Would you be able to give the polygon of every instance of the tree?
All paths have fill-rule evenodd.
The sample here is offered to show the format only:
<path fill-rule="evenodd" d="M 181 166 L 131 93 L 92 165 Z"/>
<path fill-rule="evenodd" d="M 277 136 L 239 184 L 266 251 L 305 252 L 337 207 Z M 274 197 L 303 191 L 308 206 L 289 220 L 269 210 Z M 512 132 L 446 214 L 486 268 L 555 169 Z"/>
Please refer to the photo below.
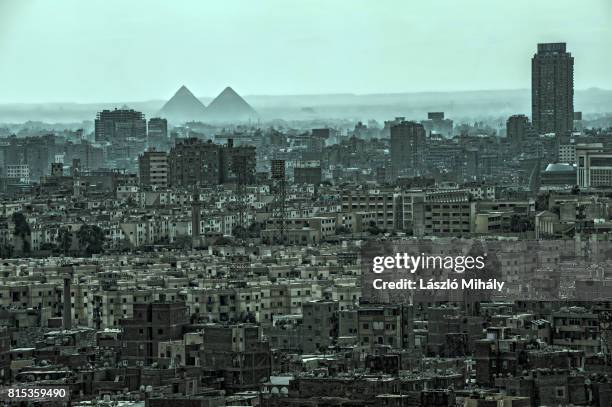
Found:
<path fill-rule="evenodd" d="M 516 232 L 521 233 L 525 232 L 529 230 L 533 230 L 533 223 L 530 217 L 524 215 L 516 214 L 512 214 L 510 221 L 510 228 L 512 232 Z"/>
<path fill-rule="evenodd" d="M 352 230 L 345 226 L 338 226 L 336 229 L 335 233 L 338 235 L 341 235 L 350 234 Z"/>
<path fill-rule="evenodd" d="M 28 235 L 31 233 L 29 225 L 25 217 L 22 213 L 18 212 L 17 212 L 12 215 L 12 220 L 15 226 L 14 234 L 19 236 Z"/>
<path fill-rule="evenodd" d="M 133 249 L 132 245 L 129 240 L 129 239 L 124 237 L 116 243 L 114 244 L 114 248 L 120 252 L 126 253 L 132 250 Z"/>
<path fill-rule="evenodd" d="M 18 211 L 12 215 L 12 220 L 14 224 L 14 236 L 22 241 L 22 253 L 30 253 L 30 240 L 31 230 L 24 215 Z"/>
<path fill-rule="evenodd" d="M 61 227 L 58 232 L 58 247 L 61 253 L 68 255 L 72 246 L 72 242 L 73 238 L 72 236 L 72 232 L 65 227 Z"/>
<path fill-rule="evenodd" d="M 548 210 L 549 206 L 549 201 L 548 203 L 549 197 L 549 193 L 545 193 L 547 194 L 542 194 L 537 196 L 535 204 L 536 205 L 536 209 L 537 211 L 541 211 Z"/>
<path fill-rule="evenodd" d="M 0 245 L 0 258 L 8 258 L 12 257 L 14 251 L 14 247 L 12 245 L 8 244 L 2 244 L 4 245 Z"/>
<path fill-rule="evenodd" d="M 246 238 L 248 235 L 248 233 L 246 229 L 241 225 L 236 225 L 238 226 L 235 226 L 232 232 L 232 235 L 236 238 Z"/>
<path fill-rule="evenodd" d="M 191 249 L 192 247 L 192 240 L 190 236 L 184 235 L 178 235 L 174 240 L 173 244 L 176 248 L 183 249 Z"/>
<path fill-rule="evenodd" d="M 137 205 L 137 203 L 133 196 L 129 196 L 126 201 L 127 206 L 131 208 L 135 208 Z"/>
<path fill-rule="evenodd" d="M 383 232 L 378 226 L 375 221 L 370 221 L 369 226 L 367 230 L 370 234 L 375 235 L 377 235 Z"/>
<path fill-rule="evenodd" d="M 251 323 L 255 324 L 257 322 L 256 319 L 255 315 L 251 312 L 247 312 L 242 319 L 242 321 L 240 322 L 247 323 Z"/>
<path fill-rule="evenodd" d="M 254 222 L 249 226 L 248 231 L 248 233 L 250 237 L 259 237 L 261 236 L 262 224 L 258 222 Z"/>
<path fill-rule="evenodd" d="M 232 243 L 233 242 L 229 239 L 223 236 L 219 236 L 221 237 L 216 238 L 214 244 L 214 245 L 221 246 L 228 245 Z"/>
<path fill-rule="evenodd" d="M 40 245 L 40 250 L 43 251 L 51 251 L 53 252 L 57 250 L 57 246 L 54 244 L 49 242 L 45 242 Z"/>
<path fill-rule="evenodd" d="M 81 227 L 77 233 L 77 238 L 79 245 L 80 250 L 84 252 L 88 256 L 95 254 L 102 253 L 104 249 L 105 236 L 104 232 L 101 228 L 96 225 L 88 225 L 86 224 Z"/>

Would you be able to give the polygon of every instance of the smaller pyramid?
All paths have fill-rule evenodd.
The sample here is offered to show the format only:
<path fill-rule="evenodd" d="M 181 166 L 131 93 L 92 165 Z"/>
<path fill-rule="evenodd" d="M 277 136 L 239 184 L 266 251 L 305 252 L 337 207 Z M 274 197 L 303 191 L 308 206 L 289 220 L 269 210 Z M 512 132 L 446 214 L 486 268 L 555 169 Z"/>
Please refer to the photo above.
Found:
<path fill-rule="evenodd" d="M 237 122 L 257 119 L 258 115 L 256 111 L 237 93 L 230 87 L 226 87 L 209 105 L 206 109 L 205 114 L 205 120 L 209 121 L 224 122 Z"/>
<path fill-rule="evenodd" d="M 206 109 L 204 104 L 192 94 L 186 86 L 182 86 L 171 99 L 166 102 L 159 113 L 160 116 L 167 119 L 172 122 L 177 122 L 198 121 L 203 120 Z"/>

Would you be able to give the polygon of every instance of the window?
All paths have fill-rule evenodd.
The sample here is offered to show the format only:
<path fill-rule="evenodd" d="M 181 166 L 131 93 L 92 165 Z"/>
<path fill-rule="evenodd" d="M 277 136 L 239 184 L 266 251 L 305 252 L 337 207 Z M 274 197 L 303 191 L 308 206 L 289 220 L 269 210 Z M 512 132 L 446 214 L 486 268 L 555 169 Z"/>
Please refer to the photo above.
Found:
<path fill-rule="evenodd" d="M 560 386 L 557 386 L 555 389 L 555 394 L 557 398 L 565 398 L 565 388 Z"/>

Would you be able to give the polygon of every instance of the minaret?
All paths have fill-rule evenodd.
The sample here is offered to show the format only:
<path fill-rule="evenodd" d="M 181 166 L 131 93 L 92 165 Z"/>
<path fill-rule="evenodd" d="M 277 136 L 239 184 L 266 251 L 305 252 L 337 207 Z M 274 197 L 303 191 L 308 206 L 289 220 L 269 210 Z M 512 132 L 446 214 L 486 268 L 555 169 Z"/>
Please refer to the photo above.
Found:
<path fill-rule="evenodd" d="M 201 232 L 200 228 L 201 214 L 201 208 L 198 189 L 196 187 L 196 191 L 193 193 L 192 200 L 192 247 L 196 247 L 200 245 L 201 242 L 200 237 Z"/>
<path fill-rule="evenodd" d="M 286 164 L 285 160 L 279 159 L 273 159 L 271 163 L 271 170 L 272 186 L 274 189 L 275 199 L 273 205 L 273 209 L 272 214 L 275 219 L 278 232 L 276 238 L 278 243 L 284 244 L 286 240 L 286 235 L 285 231 L 286 223 Z"/>
<path fill-rule="evenodd" d="M 63 266 L 64 271 L 63 278 L 63 291 L 62 295 L 63 305 L 62 315 L 63 321 L 63 329 L 68 330 L 72 329 L 72 317 L 71 294 L 71 282 L 73 275 L 73 267 L 70 265 Z"/>
<path fill-rule="evenodd" d="M 72 329 L 72 322 L 71 315 L 72 311 L 71 304 L 71 275 L 64 275 L 63 300 L 63 326 L 64 330 L 68 330 Z"/>

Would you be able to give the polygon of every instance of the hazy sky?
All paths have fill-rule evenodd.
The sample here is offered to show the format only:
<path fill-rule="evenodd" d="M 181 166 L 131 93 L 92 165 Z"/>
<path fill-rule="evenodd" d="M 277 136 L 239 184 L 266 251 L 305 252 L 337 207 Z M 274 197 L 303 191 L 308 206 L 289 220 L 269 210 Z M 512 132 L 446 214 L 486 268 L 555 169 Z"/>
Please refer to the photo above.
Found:
<path fill-rule="evenodd" d="M 598 87 L 612 89 L 612 0 L 447 0 L 379 0 L 240 0 L 155 1 L 81 0 L 0 0 L 0 103 L 68 101 L 83 102 L 112 102 L 168 98 L 184 83 L 198 96 L 214 96 L 228 84 L 241 94 L 359 93 L 530 88 L 530 60 L 538 42 L 564 41 L 575 58 L 575 86 L 579 89 Z"/>

